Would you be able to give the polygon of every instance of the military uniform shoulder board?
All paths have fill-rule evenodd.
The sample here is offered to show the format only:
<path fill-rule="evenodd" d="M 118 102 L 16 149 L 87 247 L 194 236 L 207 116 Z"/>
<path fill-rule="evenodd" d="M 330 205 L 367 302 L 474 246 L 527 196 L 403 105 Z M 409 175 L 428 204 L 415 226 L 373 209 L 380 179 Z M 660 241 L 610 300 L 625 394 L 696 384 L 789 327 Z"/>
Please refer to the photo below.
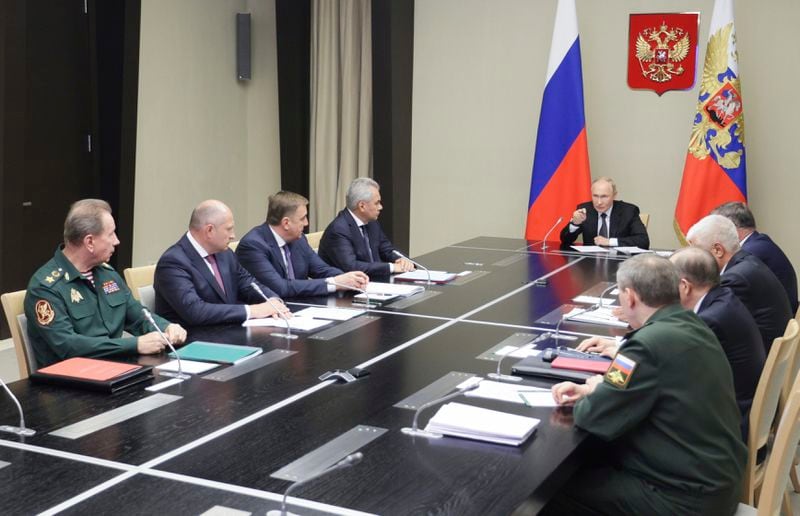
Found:
<path fill-rule="evenodd" d="M 621 353 L 618 352 L 604 376 L 605 382 L 622 389 L 626 388 L 637 366 L 637 363 Z"/>
<path fill-rule="evenodd" d="M 52 286 L 57 282 L 63 277 L 61 269 L 55 269 L 46 275 L 41 279 L 41 283 L 46 286 Z"/>

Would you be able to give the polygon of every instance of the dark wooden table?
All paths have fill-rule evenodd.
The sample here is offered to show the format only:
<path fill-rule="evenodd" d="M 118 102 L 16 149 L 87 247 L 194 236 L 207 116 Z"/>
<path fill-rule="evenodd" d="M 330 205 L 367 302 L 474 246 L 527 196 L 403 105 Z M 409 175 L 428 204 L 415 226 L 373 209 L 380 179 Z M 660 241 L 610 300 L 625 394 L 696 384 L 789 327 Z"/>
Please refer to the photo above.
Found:
<path fill-rule="evenodd" d="M 260 514 L 276 507 L 289 482 L 269 475 L 357 425 L 370 425 L 387 431 L 362 449 L 363 463 L 312 482 L 297 490 L 303 513 L 456 514 L 509 514 L 526 500 L 534 510 L 543 504 L 579 464 L 584 434 L 574 429 L 563 412 L 475 398 L 461 398 L 460 402 L 542 419 L 536 434 L 519 448 L 446 437 L 437 441 L 404 435 L 399 429 L 410 425 L 414 412 L 393 405 L 452 371 L 486 376 L 497 364 L 476 357 L 519 331 L 536 334 L 553 328 L 541 319 L 597 283 L 613 280 L 619 259 L 587 256 L 550 249 L 544 254 L 523 240 L 479 237 L 416 258 L 431 270 L 477 271 L 451 284 L 429 286 L 436 294 L 400 308 L 390 305 L 367 313 L 372 321 L 335 338 L 320 340 L 317 332 L 290 341 L 272 336 L 273 328 L 212 327 L 191 329 L 188 339 L 225 342 L 294 351 L 289 357 L 224 382 L 198 377 L 159 392 L 180 397 L 170 404 L 72 440 L 49 433 L 155 394 L 138 388 L 111 395 L 18 381 L 11 385 L 25 409 L 27 424 L 38 432 L 31 438 L 0 435 L 0 480 L 11 496 L 0 497 L 1 514 L 51 512 L 136 514 L 141 513 L 199 514 L 217 505 Z M 351 384 L 322 382 L 317 378 L 327 370 L 366 365 L 371 374 Z M 310 305 L 351 307 L 351 295 L 295 300 L 294 310 Z M 17 418 L 11 402 L 0 403 L 0 422 L 12 424 Z M 562 330 L 583 333 L 609 333 L 590 325 L 564 324 Z M 166 356 L 140 358 L 140 363 L 151 364 L 167 361 Z M 438 408 L 423 412 L 419 422 L 423 426 Z M 549 383 L 532 379 L 525 382 L 545 387 Z"/>

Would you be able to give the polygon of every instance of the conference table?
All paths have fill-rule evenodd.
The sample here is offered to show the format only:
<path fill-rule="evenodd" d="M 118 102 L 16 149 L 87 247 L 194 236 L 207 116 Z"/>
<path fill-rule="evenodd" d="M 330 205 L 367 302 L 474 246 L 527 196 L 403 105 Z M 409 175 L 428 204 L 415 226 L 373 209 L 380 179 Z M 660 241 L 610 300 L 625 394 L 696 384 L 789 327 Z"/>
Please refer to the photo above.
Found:
<path fill-rule="evenodd" d="M 450 391 L 470 376 L 484 377 L 495 370 L 500 357 L 491 353 L 510 342 L 527 342 L 552 329 L 577 295 L 597 292 L 608 286 L 624 256 L 613 253 L 583 254 L 517 239 L 477 237 L 415 258 L 430 269 L 462 273 L 452 283 L 425 286 L 425 291 L 289 340 L 275 335 L 283 328 L 224 326 L 189 328 L 188 340 L 250 345 L 264 350 L 257 358 L 211 371 L 155 392 L 137 386 L 112 395 L 21 380 L 9 385 L 25 410 L 26 424 L 38 432 L 31 437 L 0 434 L 0 514 L 166 513 L 171 514 L 262 514 L 279 508 L 283 494 L 289 486 L 359 450 L 362 461 L 297 486 L 289 500 L 288 510 L 296 514 L 504 514 L 537 512 L 579 466 L 594 440 L 571 424 L 569 410 L 461 396 L 456 402 L 541 419 L 534 435 L 517 447 L 451 437 L 436 439 L 404 434 L 400 429 L 410 426 L 417 406 Z M 351 292 L 329 296 L 288 301 L 293 312 L 311 306 L 354 308 Z M 567 321 L 558 330 L 569 336 L 621 334 L 619 329 Z M 370 373 L 352 382 L 318 379 L 325 372 L 358 367 Z M 0 424 L 17 424 L 16 406 L 4 396 L 0 406 Z M 170 360 L 164 355 L 130 358 L 147 366 Z M 554 381 L 528 376 L 523 384 L 548 388 Z M 419 414 L 420 427 L 439 409 L 435 405 Z M 500 364 L 507 374 L 515 359 Z M 169 380 L 156 371 L 155 384 Z"/>

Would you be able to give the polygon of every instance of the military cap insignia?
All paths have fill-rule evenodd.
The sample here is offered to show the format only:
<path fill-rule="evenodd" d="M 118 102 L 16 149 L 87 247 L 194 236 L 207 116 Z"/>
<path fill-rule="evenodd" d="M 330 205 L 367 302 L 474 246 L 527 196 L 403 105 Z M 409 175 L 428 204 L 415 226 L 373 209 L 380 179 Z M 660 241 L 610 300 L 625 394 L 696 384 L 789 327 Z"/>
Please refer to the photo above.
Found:
<path fill-rule="evenodd" d="M 35 305 L 35 310 L 37 318 L 37 321 L 40 325 L 45 326 L 49 325 L 55 318 L 55 313 L 50 303 L 46 300 L 38 300 Z"/>
<path fill-rule="evenodd" d="M 605 381 L 619 388 L 626 388 L 637 365 L 637 363 L 618 352 L 604 376 Z"/>
<path fill-rule="evenodd" d="M 80 292 L 73 288 L 72 287 L 70 294 L 72 303 L 77 303 L 81 302 L 84 298 Z"/>
<path fill-rule="evenodd" d="M 114 293 L 120 291 L 120 288 L 116 282 L 117 281 L 111 280 L 107 280 L 109 281 L 105 281 L 102 285 L 102 288 L 105 293 L 108 294 Z"/>

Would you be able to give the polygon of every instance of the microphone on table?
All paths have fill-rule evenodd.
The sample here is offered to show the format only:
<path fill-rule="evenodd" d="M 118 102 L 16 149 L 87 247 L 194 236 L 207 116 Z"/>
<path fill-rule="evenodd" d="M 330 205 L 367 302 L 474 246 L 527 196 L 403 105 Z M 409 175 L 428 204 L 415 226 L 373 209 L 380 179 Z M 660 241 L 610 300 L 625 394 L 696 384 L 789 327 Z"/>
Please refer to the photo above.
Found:
<path fill-rule="evenodd" d="M 330 284 L 341 287 L 347 289 L 356 291 L 364 295 L 366 299 L 366 311 L 369 311 L 370 307 L 370 301 L 369 294 L 366 289 L 362 289 L 357 287 L 337 282 L 330 278 Z"/>
<path fill-rule="evenodd" d="M 155 329 L 171 351 L 175 356 L 178 367 L 178 372 L 177 374 L 166 372 L 160 372 L 160 375 L 178 378 L 182 380 L 190 379 L 190 376 L 183 373 L 181 360 L 176 350 L 171 342 L 158 326 L 147 308 L 143 307 L 142 312 L 144 316 Z"/>
<path fill-rule="evenodd" d="M 23 410 L 18 400 L 2 379 L 0 379 L 0 384 L 3 387 L 15 404 L 19 413 L 20 419 L 19 426 L 5 425 L 0 425 L 0 432 L 5 432 L 15 434 L 21 436 L 32 436 L 36 434 L 35 429 L 27 428 L 25 424 Z"/>
<path fill-rule="evenodd" d="M 428 268 L 415 261 L 396 250 L 393 250 L 391 253 L 401 258 L 405 259 L 409 261 L 417 267 L 424 270 L 427 274 L 427 284 L 430 285 L 431 283 L 431 277 L 430 272 Z"/>
<path fill-rule="evenodd" d="M 612 284 L 602 292 L 599 298 L 599 301 L 597 305 L 597 308 L 603 308 L 603 300 L 605 295 L 618 286 L 617 282 Z"/>
<path fill-rule="evenodd" d="M 510 352 L 501 356 L 499 360 L 498 360 L 496 372 L 486 375 L 493 380 L 518 382 L 522 380 L 522 378 L 518 376 L 512 375 L 501 374 L 501 365 L 504 359 L 512 353 Z M 549 331 L 538 336 L 528 344 L 534 344 L 547 339 L 552 335 Z"/>
<path fill-rule="evenodd" d="M 604 296 L 614 288 L 618 286 L 618 283 L 613 283 L 602 292 L 598 299 L 598 302 L 585 308 L 580 310 L 576 313 L 571 315 L 568 317 L 565 316 L 561 317 L 556 326 L 554 338 L 558 342 L 559 336 L 560 326 L 565 319 L 569 319 L 579 315 L 599 309 L 603 308 L 603 302 Z"/>
<path fill-rule="evenodd" d="M 548 248 L 546 244 L 547 240 L 550 235 L 563 220 L 563 216 L 562 216 L 558 218 L 558 219 L 548 231 L 545 235 L 542 241 L 542 246 L 541 250 L 544 251 Z"/>
<path fill-rule="evenodd" d="M 437 439 L 444 436 L 441 434 L 418 428 L 418 417 L 423 410 L 433 405 L 441 403 L 462 395 L 470 391 L 477 389 L 480 384 L 480 380 L 479 382 L 472 383 L 446 395 L 423 404 L 416 411 L 413 420 L 412 427 L 405 427 L 401 429 L 402 433 L 414 436 L 419 436 Z"/>
<path fill-rule="evenodd" d="M 342 469 L 356 465 L 362 461 L 363 457 L 362 451 L 347 455 L 347 456 L 335 464 L 319 472 L 304 479 L 299 480 L 291 484 L 284 493 L 280 510 L 271 510 L 267 512 L 267 516 L 297 516 L 293 513 L 287 513 L 286 508 L 287 497 L 291 491 L 304 484 L 337 470 Z"/>
<path fill-rule="evenodd" d="M 250 286 L 273 308 L 286 325 L 286 333 L 273 333 L 270 335 L 290 339 L 294 339 L 298 338 L 297 335 L 291 333 L 291 327 L 287 317 L 285 315 L 274 303 L 270 298 L 269 299 L 255 282 L 251 282 Z"/>

